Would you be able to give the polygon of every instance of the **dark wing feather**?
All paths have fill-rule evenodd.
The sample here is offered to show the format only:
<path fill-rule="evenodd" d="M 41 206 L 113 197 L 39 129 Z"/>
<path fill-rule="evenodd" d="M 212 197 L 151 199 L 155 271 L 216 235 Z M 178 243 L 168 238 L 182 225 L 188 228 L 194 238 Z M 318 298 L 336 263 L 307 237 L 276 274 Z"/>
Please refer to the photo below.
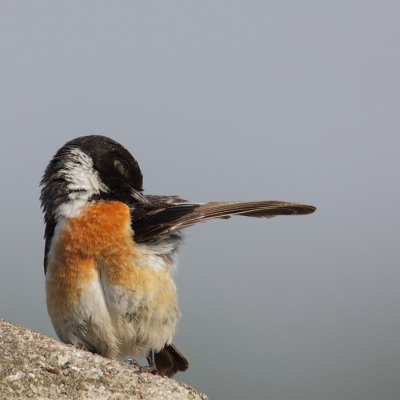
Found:
<path fill-rule="evenodd" d="M 134 231 L 134 237 L 136 242 L 145 242 L 163 234 L 174 232 L 192 225 L 196 223 L 216 218 L 230 218 L 231 215 L 240 215 L 254 217 L 271 217 L 279 215 L 303 215 L 313 213 L 317 208 L 307 205 L 277 201 L 215 202 L 203 204 L 194 204 L 186 202 L 178 198 L 170 198 L 169 202 L 165 196 L 148 196 L 150 203 L 136 203 L 131 207 L 132 223 L 132 228 Z"/>

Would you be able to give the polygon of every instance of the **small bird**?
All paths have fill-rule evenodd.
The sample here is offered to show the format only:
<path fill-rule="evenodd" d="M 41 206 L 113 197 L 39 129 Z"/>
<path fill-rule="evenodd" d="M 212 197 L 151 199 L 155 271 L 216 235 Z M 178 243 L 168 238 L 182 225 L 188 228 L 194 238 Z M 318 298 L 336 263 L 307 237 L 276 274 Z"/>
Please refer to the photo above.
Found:
<path fill-rule="evenodd" d="M 188 362 L 172 343 L 180 314 L 177 301 L 177 288 L 171 275 L 176 267 L 178 249 L 182 238 L 180 231 L 196 223 L 216 218 L 228 218 L 232 215 L 256 217 L 272 217 L 278 215 L 300 215 L 313 213 L 316 209 L 312 206 L 279 201 L 244 201 L 193 203 L 174 196 L 144 195 L 142 185 L 143 177 L 137 161 L 122 145 L 107 137 L 92 135 L 73 139 L 60 148 L 48 165 L 41 182 L 41 204 L 44 213 L 45 227 L 44 267 L 46 279 L 46 302 L 51 321 L 60 340 L 109 358 L 122 360 L 128 356 L 146 356 L 149 362 L 149 370 L 168 377 L 188 368 Z"/>

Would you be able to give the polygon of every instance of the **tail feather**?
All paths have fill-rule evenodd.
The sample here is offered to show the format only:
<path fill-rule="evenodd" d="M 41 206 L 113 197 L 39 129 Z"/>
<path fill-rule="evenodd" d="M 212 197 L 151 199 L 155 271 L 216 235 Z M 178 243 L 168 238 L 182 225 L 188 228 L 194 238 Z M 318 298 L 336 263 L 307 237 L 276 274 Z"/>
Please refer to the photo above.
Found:
<path fill-rule="evenodd" d="M 158 370 L 161 375 L 165 376 L 170 378 L 178 372 L 182 372 L 188 370 L 189 364 L 187 360 L 179 351 L 173 344 L 163 347 L 165 348 L 158 353 L 155 353 L 155 363 Z M 150 364 L 151 359 L 147 357 Z"/>

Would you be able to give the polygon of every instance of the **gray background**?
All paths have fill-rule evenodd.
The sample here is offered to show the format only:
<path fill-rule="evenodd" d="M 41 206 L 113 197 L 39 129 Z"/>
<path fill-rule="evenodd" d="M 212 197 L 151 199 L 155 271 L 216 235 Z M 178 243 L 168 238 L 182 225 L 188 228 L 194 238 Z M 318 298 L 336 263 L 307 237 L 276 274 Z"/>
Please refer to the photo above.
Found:
<path fill-rule="evenodd" d="M 308 203 L 319 207 L 315 215 L 264 220 L 237 217 L 228 221 L 214 221 L 188 229 L 176 277 L 183 316 L 175 342 L 191 363 L 189 371 L 176 377 L 215 399 L 302 399 L 307 400 L 400 399 L 399 235 L 400 231 L 399 194 L 400 1 L 95 1 L 1 1 L 0 10 L 1 241 L 0 317 L 55 337 L 46 311 L 42 259 L 44 229 L 38 199 L 40 178 L 48 161 L 65 142 L 80 135 L 102 134 L 121 142 L 136 157 L 144 173 L 146 193 L 177 194 L 194 201 L 239 200 L 282 200 Z"/>

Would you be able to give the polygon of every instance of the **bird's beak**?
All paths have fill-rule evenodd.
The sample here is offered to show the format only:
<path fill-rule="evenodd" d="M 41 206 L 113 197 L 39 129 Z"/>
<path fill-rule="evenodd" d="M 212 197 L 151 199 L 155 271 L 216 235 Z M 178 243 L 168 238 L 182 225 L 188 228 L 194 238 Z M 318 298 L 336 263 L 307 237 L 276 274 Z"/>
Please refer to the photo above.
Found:
<path fill-rule="evenodd" d="M 148 203 L 149 201 L 143 193 L 132 188 L 131 189 L 131 194 L 133 199 L 134 197 L 135 201 L 140 202 Z"/>

